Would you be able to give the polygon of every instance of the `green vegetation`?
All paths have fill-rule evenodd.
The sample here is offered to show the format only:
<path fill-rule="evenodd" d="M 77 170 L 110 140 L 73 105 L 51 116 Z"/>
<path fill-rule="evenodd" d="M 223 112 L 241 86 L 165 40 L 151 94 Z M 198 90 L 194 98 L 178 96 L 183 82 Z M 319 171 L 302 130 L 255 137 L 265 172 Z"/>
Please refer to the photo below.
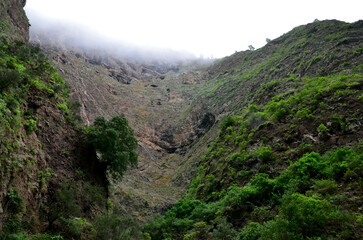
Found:
<path fill-rule="evenodd" d="M 347 185 L 353 188 L 358 188 L 362 179 L 363 161 L 363 149 L 360 145 L 354 150 L 343 148 L 332 152 L 328 152 L 322 156 L 316 153 L 310 153 L 305 155 L 275 178 L 269 178 L 267 174 L 256 174 L 249 183 L 243 187 L 233 185 L 225 191 L 220 192 L 217 201 L 205 202 L 190 198 L 183 198 L 170 210 L 162 217 L 158 216 L 152 221 L 144 226 L 144 230 L 154 239 L 165 239 L 166 237 L 179 238 L 180 234 L 184 234 L 184 239 L 199 239 L 190 237 L 200 235 L 206 235 L 205 239 L 304 239 L 324 236 L 328 238 L 335 236 L 357 238 L 354 229 L 359 227 L 357 222 L 359 217 L 353 209 L 342 208 L 336 200 L 340 196 L 336 190 Z M 264 212 L 255 212 L 255 210 L 262 206 L 270 210 L 278 208 L 278 214 L 270 216 L 270 220 L 263 221 Z M 241 221 L 250 220 L 237 236 L 232 231 L 241 225 Z M 218 238 L 216 232 L 221 231 L 218 227 L 222 221 L 224 231 L 226 238 Z M 236 216 L 236 219 L 232 218 L 227 223 L 223 216 Z M 255 222 L 251 219 L 261 219 L 262 221 Z M 239 218 L 243 213 L 244 219 Z M 334 228 L 334 233 L 329 231 Z M 340 188 L 335 182 L 339 182 Z"/>
<path fill-rule="evenodd" d="M 65 112 L 68 112 L 68 108 L 66 104 L 62 103 L 61 103 L 57 105 L 57 108 Z"/>
<path fill-rule="evenodd" d="M 26 192 L 31 191 L 34 195 L 47 195 L 47 202 L 40 203 L 41 214 L 48 217 L 40 219 L 33 218 L 33 209 L 26 206 L 22 196 L 23 192 L 16 189 L 9 189 L 1 208 L 11 214 L 4 219 L 0 240 L 22 239 L 26 240 L 97 239 L 123 239 L 141 239 L 142 233 L 138 224 L 120 216 L 111 215 L 113 206 L 111 202 L 106 200 L 106 191 L 103 186 L 89 182 L 81 170 L 76 171 L 77 180 L 66 181 L 61 187 L 53 189 L 54 193 L 50 194 L 49 189 L 49 182 L 58 175 L 49 168 L 43 168 L 44 160 L 40 161 L 42 168 L 38 168 L 36 160 L 44 152 L 40 136 L 49 128 L 58 131 L 61 123 L 65 122 L 74 126 L 80 118 L 73 113 L 80 105 L 68 101 L 68 90 L 63 79 L 50 64 L 39 48 L 27 46 L 20 42 L 10 43 L 6 38 L 2 38 L 0 48 L 0 174 L 1 178 L 17 179 L 19 170 L 28 179 Z M 121 177 L 127 166 L 137 162 L 137 141 L 127 121 L 122 115 L 107 121 L 103 118 L 97 118 L 94 124 L 87 129 L 87 143 L 92 145 L 101 155 L 100 160 L 114 177 Z M 60 120 L 46 119 L 46 114 L 39 114 L 43 107 L 57 116 L 63 116 Z M 48 233 L 40 234 L 31 234 L 37 232 L 41 222 L 49 224 Z M 58 153 L 70 158 L 74 157 L 68 149 Z M 39 142 L 30 142 L 37 138 Z M 124 228 L 117 225 L 124 224 Z M 106 206 L 110 209 L 107 213 Z M 82 136 L 78 138 L 83 141 Z"/>
<path fill-rule="evenodd" d="M 36 120 L 32 119 L 30 119 L 26 121 L 25 125 L 27 133 L 29 134 L 36 130 L 37 126 L 37 124 Z"/>
<path fill-rule="evenodd" d="M 131 218 L 114 215 L 107 216 L 101 216 L 96 219 L 94 224 L 96 232 L 97 232 L 96 237 L 97 240 L 104 240 L 113 239 L 117 240 L 130 239 L 143 239 L 147 240 L 147 238 L 143 236 L 140 225 L 136 220 Z"/>
<path fill-rule="evenodd" d="M 228 69 L 228 75 L 218 74 L 202 87 L 197 99 L 206 99 L 207 103 L 219 110 L 233 113 L 221 121 L 219 133 L 202 158 L 197 176 L 193 179 L 186 195 L 163 216 L 157 216 L 144 226 L 143 232 L 155 239 L 361 239 L 360 225 L 361 213 L 356 204 L 357 199 L 350 201 L 349 197 L 361 192 L 363 148 L 353 129 L 360 121 L 362 114 L 359 104 L 363 79 L 362 72 L 353 66 L 347 52 L 336 51 L 334 57 L 331 51 L 318 51 L 313 47 L 303 50 L 311 44 L 309 38 L 314 36 L 315 31 L 311 31 L 311 36 L 307 36 L 301 27 L 294 30 L 293 36 L 285 37 L 274 50 L 266 49 L 237 54 L 217 62 L 214 67 L 223 69 L 230 64 L 234 65 L 238 57 L 243 58 L 238 66 Z M 336 63 L 339 55 L 339 67 L 334 72 L 323 69 L 328 61 Z M 339 37 L 333 36 L 326 39 L 333 44 L 348 44 L 348 41 L 339 41 Z M 261 51 L 270 55 L 259 62 Z M 284 62 L 283 59 L 291 59 L 293 55 L 298 56 L 294 61 Z M 246 94 L 244 89 L 253 89 L 254 92 Z M 348 139 L 337 143 L 333 140 L 344 138 Z M 338 148 L 342 146 L 356 146 L 352 148 Z M 328 31 L 337 31 L 332 27 Z M 346 26 L 341 26 L 343 32 Z"/>
<path fill-rule="evenodd" d="M 96 118 L 94 124 L 87 129 L 88 142 L 98 151 L 102 154 L 100 160 L 101 162 L 106 164 L 108 170 L 114 178 L 121 178 L 128 166 L 137 164 L 137 159 L 138 155 L 135 151 L 137 147 L 137 141 L 134 135 L 134 133 L 125 117 L 121 116 L 117 116 L 108 121 L 102 117 Z"/>
<path fill-rule="evenodd" d="M 137 141 L 125 117 L 119 116 L 108 120 L 99 117 L 86 131 L 86 141 L 95 151 L 99 160 L 97 173 L 92 172 L 93 162 L 84 163 L 91 169 L 78 169 L 69 174 L 73 179 L 47 190 L 48 183 L 58 176 L 41 162 L 43 168 L 34 171 L 35 157 L 40 156 L 50 162 L 40 141 L 29 147 L 23 145 L 41 135 L 47 126 L 59 131 L 59 124 L 38 114 L 45 109 L 55 111 L 63 123 L 76 124 L 76 117 L 71 111 L 78 106 L 68 101 L 68 91 L 63 80 L 51 66 L 39 49 L 26 46 L 20 43 L 9 43 L 5 38 L 0 48 L 0 175 L 12 180 L 29 173 L 27 189 L 7 189 L 3 207 L 7 212 L 0 236 L 0 240 L 23 239 L 182 239 L 186 240 L 207 239 L 228 239 L 361 239 L 363 220 L 359 197 L 362 193 L 363 145 L 357 133 L 361 132 L 363 67 L 355 66 L 363 52 L 361 46 L 347 50 L 351 38 L 345 35 L 351 34 L 356 37 L 359 29 L 349 32 L 353 25 L 347 24 L 338 25 L 316 22 L 306 27 L 298 27 L 291 33 L 271 42 L 263 49 L 234 55 L 216 63 L 216 72 L 211 71 L 214 78 L 203 85 L 195 102 L 201 99 L 221 113 L 228 112 L 228 116 L 221 121 L 219 133 L 201 159 L 198 173 L 191 183 L 186 195 L 162 216 L 158 215 L 142 227 L 135 219 L 121 216 L 125 214 L 107 198 L 107 193 L 96 177 L 90 181 L 85 180 L 93 174 L 105 173 L 103 177 L 110 175 L 116 180 L 122 177 L 128 166 L 137 163 Z M 34 209 L 27 207 L 24 202 L 29 200 L 21 195 L 30 192 L 40 198 L 47 193 L 46 204 L 40 206 L 41 212 L 48 219 L 27 219 Z M 73 150 L 56 148 L 55 152 L 66 159 L 72 158 Z M 41 224 L 37 220 L 47 222 L 47 233 L 34 235 Z M 323 48 L 321 41 L 328 47 Z"/>
<path fill-rule="evenodd" d="M 64 81 L 58 74 L 55 69 L 51 67 L 44 55 L 39 48 L 33 47 L 29 47 L 20 42 L 10 43 L 6 38 L 2 38 L 0 48 L 0 137 L 0 149 L 1 154 L 0 159 L 4 159 L 7 147 L 23 126 L 29 134 L 37 130 L 37 120 L 33 115 L 35 110 L 30 103 L 36 98 L 41 98 L 45 95 L 55 102 L 64 102 L 68 95 L 68 91 Z"/>
<path fill-rule="evenodd" d="M 39 48 L 27 46 L 20 42 L 10 43 L 6 38 L 2 37 L 0 47 L 0 171 L 2 179 L 8 175 L 14 174 L 18 171 L 23 171 L 22 174 L 28 174 L 26 169 L 31 169 L 35 160 L 31 157 L 25 159 L 20 153 L 36 154 L 36 150 L 29 151 L 27 148 L 19 143 L 24 141 L 28 137 L 21 134 L 23 129 L 29 134 L 39 131 L 37 126 L 38 122 L 33 102 L 35 98 L 41 99 L 46 95 L 51 102 L 57 103 L 58 101 L 63 102 L 68 96 L 68 91 L 64 81 L 50 65 L 44 55 Z M 58 235 L 39 234 L 35 235 L 28 234 L 34 226 L 29 226 L 25 219 L 26 215 L 28 214 L 27 209 L 19 190 L 15 189 L 10 189 L 7 194 L 7 209 L 10 214 L 5 220 L 1 230 L 0 239 L 9 240 L 16 239 L 33 240 L 40 239 L 44 240 L 57 239 L 64 239 Z M 48 179 L 55 175 L 48 168 L 43 171 L 38 171 L 38 182 L 40 190 L 44 192 Z"/>
<path fill-rule="evenodd" d="M 30 240 L 60 240 L 64 237 L 79 238 L 83 233 L 92 232 L 92 227 L 87 221 L 84 214 L 85 208 L 83 204 L 89 204 L 101 214 L 106 205 L 103 188 L 94 186 L 87 182 L 80 183 L 72 190 L 83 195 L 66 194 L 63 188 L 57 190 L 53 197 L 49 191 L 49 183 L 51 179 L 57 176 L 52 169 L 45 167 L 44 159 L 38 157 L 43 154 L 43 144 L 39 136 L 45 131 L 49 130 L 51 119 L 45 119 L 49 113 L 61 114 L 65 119 L 57 119 L 52 129 L 59 131 L 59 124 L 65 120 L 70 123 L 75 123 L 76 118 L 73 110 L 77 105 L 68 102 L 68 90 L 63 79 L 50 64 L 45 56 L 38 47 L 32 47 L 19 42 L 11 42 L 5 37 L 1 35 L 0 42 L 0 174 L 2 190 L 9 188 L 5 197 L 1 199 L 2 222 L 0 240 L 11 240 L 15 239 Z M 55 221 L 63 229 L 60 231 L 53 227 L 51 233 L 33 234 L 39 232 L 40 225 L 46 223 L 52 225 Z M 32 202 L 32 196 L 48 200 L 39 202 Z M 35 212 L 32 204 L 38 204 L 39 211 Z M 48 207 L 48 203 L 55 209 L 61 210 L 56 213 Z M 28 181 L 23 187 L 21 176 Z M 48 211 L 50 211 L 50 223 L 47 218 Z M 45 107 L 47 114 L 40 114 Z M 64 203 L 63 207 L 59 208 L 59 203 Z M 36 216 L 37 212 L 43 217 Z M 25 204 L 31 204 L 30 208 Z M 44 129 L 45 125 L 49 129 Z M 48 202 L 51 197 L 52 201 Z"/>

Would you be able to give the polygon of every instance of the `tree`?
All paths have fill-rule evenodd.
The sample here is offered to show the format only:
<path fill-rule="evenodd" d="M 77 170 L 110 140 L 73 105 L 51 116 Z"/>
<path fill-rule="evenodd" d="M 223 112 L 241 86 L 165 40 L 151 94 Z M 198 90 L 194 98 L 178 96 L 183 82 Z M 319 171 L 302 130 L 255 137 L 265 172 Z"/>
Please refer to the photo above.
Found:
<path fill-rule="evenodd" d="M 256 49 L 251 45 L 247 46 L 249 47 L 249 50 L 254 51 Z"/>
<path fill-rule="evenodd" d="M 88 143 L 92 145 L 96 151 L 102 154 L 98 161 L 105 163 L 107 167 L 107 171 L 109 171 L 114 179 L 118 178 L 122 178 L 123 174 L 127 169 L 128 165 L 136 165 L 138 156 L 135 151 L 138 145 L 132 128 L 128 124 L 127 119 L 123 116 L 117 116 L 108 121 L 102 117 L 98 117 L 94 122 L 87 130 L 87 135 Z"/>
<path fill-rule="evenodd" d="M 271 39 L 267 38 L 266 39 L 266 43 L 272 42 L 271 41 Z"/>

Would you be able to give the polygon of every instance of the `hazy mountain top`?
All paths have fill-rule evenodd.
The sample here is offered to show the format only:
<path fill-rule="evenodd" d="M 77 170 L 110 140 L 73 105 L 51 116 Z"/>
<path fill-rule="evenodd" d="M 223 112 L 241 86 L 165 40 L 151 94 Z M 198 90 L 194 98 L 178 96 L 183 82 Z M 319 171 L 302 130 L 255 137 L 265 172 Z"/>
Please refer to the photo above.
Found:
<path fill-rule="evenodd" d="M 30 41 L 44 45 L 45 44 L 53 46 L 53 47 L 77 51 L 83 50 L 88 52 L 93 51 L 98 51 L 101 55 L 117 57 L 130 61 L 135 60 L 140 62 L 151 61 L 158 61 L 171 63 L 184 62 L 198 59 L 195 55 L 186 51 L 177 51 L 165 48 L 158 48 L 147 46 L 139 46 L 135 44 L 122 41 L 109 39 L 92 30 L 88 27 L 72 23 L 62 22 L 54 20 L 44 19 L 38 15 L 31 16 L 32 22 L 30 32 Z M 119 28 L 123 28 L 121 24 Z"/>

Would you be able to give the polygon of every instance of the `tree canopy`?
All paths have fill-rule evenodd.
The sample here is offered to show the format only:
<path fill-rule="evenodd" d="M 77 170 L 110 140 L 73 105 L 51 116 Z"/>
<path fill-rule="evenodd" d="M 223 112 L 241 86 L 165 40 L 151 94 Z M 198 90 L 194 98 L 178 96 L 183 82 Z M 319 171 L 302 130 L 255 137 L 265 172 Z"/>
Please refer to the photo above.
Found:
<path fill-rule="evenodd" d="M 137 140 L 134 136 L 134 131 L 128 124 L 127 119 L 123 116 L 117 116 L 108 121 L 105 118 L 101 117 L 96 118 L 93 124 L 87 130 L 88 141 L 95 149 L 95 150 L 101 154 L 100 161 L 106 163 L 107 169 L 111 174 L 113 178 L 121 178 L 129 165 L 137 165 L 138 154 L 135 151 L 138 145 Z"/>

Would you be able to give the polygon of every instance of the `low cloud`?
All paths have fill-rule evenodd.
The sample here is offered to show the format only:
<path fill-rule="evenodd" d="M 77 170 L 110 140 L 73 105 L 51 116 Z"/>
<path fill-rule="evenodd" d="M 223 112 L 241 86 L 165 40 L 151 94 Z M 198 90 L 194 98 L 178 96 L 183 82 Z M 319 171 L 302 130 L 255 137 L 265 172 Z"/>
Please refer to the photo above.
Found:
<path fill-rule="evenodd" d="M 64 50 L 71 50 L 76 51 L 83 50 L 88 53 L 97 53 L 97 55 L 106 55 L 116 56 L 126 60 L 138 61 L 142 62 L 149 61 L 159 61 L 171 63 L 183 62 L 195 60 L 198 58 L 193 54 L 185 51 L 178 51 L 166 48 L 160 48 L 149 46 L 142 46 L 119 40 L 111 40 L 93 30 L 87 26 L 59 20 L 50 20 L 43 16 L 32 13 L 28 14 L 31 23 L 30 32 L 30 40 L 33 44 L 48 45 L 54 48 Z"/>

